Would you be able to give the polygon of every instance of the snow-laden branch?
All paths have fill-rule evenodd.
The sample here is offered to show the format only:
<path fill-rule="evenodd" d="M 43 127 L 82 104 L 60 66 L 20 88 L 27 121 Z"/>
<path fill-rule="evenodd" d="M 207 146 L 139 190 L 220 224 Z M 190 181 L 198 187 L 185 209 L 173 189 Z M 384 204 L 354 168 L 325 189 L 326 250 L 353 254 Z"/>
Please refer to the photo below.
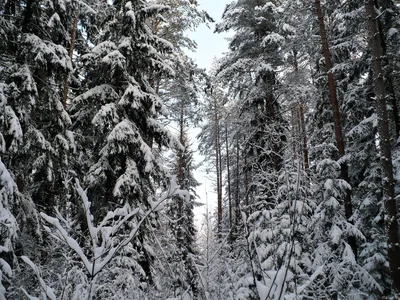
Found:
<path fill-rule="evenodd" d="M 68 231 L 70 230 L 69 222 L 56 210 L 56 218 L 49 216 L 42 212 L 40 215 L 45 221 L 53 226 L 55 231 L 46 226 L 43 227 L 55 238 L 67 244 L 78 256 L 83 264 L 85 269 L 89 275 L 90 283 L 87 300 L 91 300 L 94 293 L 96 277 L 115 256 L 120 250 L 131 242 L 137 235 L 143 223 L 148 219 L 149 215 L 159 210 L 167 199 L 175 196 L 184 197 L 188 196 L 186 191 L 181 190 L 172 177 L 169 189 L 166 191 L 155 201 L 151 198 L 147 199 L 151 207 L 133 228 L 128 236 L 121 239 L 124 235 L 120 235 L 122 229 L 126 223 L 139 213 L 140 209 L 138 208 L 132 210 L 128 204 L 121 208 L 118 208 L 113 211 L 109 211 L 102 221 L 95 227 L 93 215 L 90 210 L 91 204 L 88 199 L 86 192 L 81 186 L 77 179 L 75 183 L 75 188 L 81 199 L 87 223 L 91 247 L 89 257 L 85 252 L 76 239 L 72 237 Z M 30 266 L 38 278 L 40 286 L 42 290 L 42 299 L 56 300 L 55 291 L 47 286 L 41 276 L 38 268 L 28 257 L 22 256 L 23 261 Z M 30 295 L 23 289 L 22 290 L 29 299 L 34 300 L 39 299 Z"/>
<path fill-rule="evenodd" d="M 21 258 L 25 263 L 29 265 L 34 272 L 38 279 L 40 286 L 42 290 L 42 295 L 44 300 L 47 300 L 48 297 L 51 300 L 57 300 L 56 296 L 53 289 L 47 286 L 41 276 L 39 268 L 27 257 L 25 256 L 21 256 Z M 25 295 L 31 300 L 38 300 L 38 298 L 32 296 L 27 293 L 25 289 L 21 288 Z"/>
<path fill-rule="evenodd" d="M 91 242 L 91 258 L 88 257 L 75 238 L 71 237 L 67 230 L 61 224 L 59 218 L 52 217 L 42 212 L 41 215 L 44 220 L 52 225 L 57 230 L 53 233 L 47 226 L 46 228 L 52 235 L 66 243 L 79 257 L 88 273 L 92 279 L 106 266 L 119 251 L 136 237 L 142 225 L 151 213 L 157 211 L 162 204 L 168 199 L 177 195 L 182 196 L 184 192 L 180 190 L 173 180 L 168 191 L 164 192 L 156 202 L 148 198 L 151 207 L 130 232 L 128 236 L 119 242 L 117 239 L 122 227 L 139 212 L 139 208 L 132 210 L 128 204 L 113 211 L 109 211 L 102 221 L 96 227 L 93 222 L 93 216 L 90 211 L 91 204 L 89 201 L 86 193 L 81 186 L 77 179 L 75 185 L 76 190 L 82 201 Z"/>

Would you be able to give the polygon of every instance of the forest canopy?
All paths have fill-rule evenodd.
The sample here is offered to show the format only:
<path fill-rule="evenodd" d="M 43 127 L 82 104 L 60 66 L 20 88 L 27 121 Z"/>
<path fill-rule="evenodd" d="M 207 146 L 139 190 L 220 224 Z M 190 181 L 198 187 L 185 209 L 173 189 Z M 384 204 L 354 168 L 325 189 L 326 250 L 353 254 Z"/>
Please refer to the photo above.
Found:
<path fill-rule="evenodd" d="M 133 299 L 205 300 L 244 299 L 400 299 L 399 191 L 400 169 L 400 5 L 395 0 L 273 0 L 237 0 L 229 2 L 215 27 L 215 34 L 229 33 L 228 50 L 206 71 L 186 54 L 196 50 L 197 44 L 188 33 L 201 25 L 215 22 L 196 0 L 2 0 L 0 4 L 0 299 L 48 299 L 52 300 Z M 200 230 L 195 225 L 194 208 L 206 200 L 199 197 L 196 156 L 204 155 L 202 167 L 212 175 L 216 210 L 206 210 Z M 193 131 L 200 128 L 197 150 L 193 145 Z"/>

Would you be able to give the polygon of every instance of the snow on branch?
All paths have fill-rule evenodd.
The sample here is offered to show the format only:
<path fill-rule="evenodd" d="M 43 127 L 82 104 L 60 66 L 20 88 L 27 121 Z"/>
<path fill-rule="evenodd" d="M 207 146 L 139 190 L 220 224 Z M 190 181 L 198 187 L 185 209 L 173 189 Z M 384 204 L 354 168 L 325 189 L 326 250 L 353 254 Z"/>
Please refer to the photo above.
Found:
<path fill-rule="evenodd" d="M 142 225 L 151 213 L 157 211 L 164 201 L 176 195 L 183 195 L 183 193 L 173 180 L 169 189 L 164 193 L 160 197 L 157 201 L 150 200 L 151 207 L 130 232 L 128 236 L 121 241 L 119 234 L 126 223 L 139 213 L 139 208 L 133 209 L 127 204 L 123 208 L 118 208 L 113 211 L 109 211 L 102 221 L 95 227 L 93 216 L 90 211 L 91 204 L 87 196 L 86 192 L 81 186 L 77 179 L 75 183 L 75 188 L 82 201 L 91 242 L 90 256 L 86 255 L 84 251 L 75 238 L 71 237 L 67 230 L 60 224 L 60 215 L 57 219 L 42 212 L 41 215 L 44 220 L 54 226 L 57 231 L 51 231 L 49 227 L 45 227 L 48 232 L 56 238 L 64 242 L 78 255 L 90 277 L 93 280 L 115 256 L 120 250 L 135 238 L 139 231 Z"/>
<path fill-rule="evenodd" d="M 53 289 L 47 286 L 41 276 L 39 268 L 27 257 L 25 256 L 21 256 L 21 259 L 28 265 L 29 265 L 34 272 L 38 279 L 42 293 L 43 299 L 45 300 L 48 298 L 51 300 L 55 300 L 57 299 Z M 21 288 L 22 290 L 25 294 L 30 300 L 35 300 L 39 298 L 37 298 L 32 296 L 27 293 L 25 289 Z"/>

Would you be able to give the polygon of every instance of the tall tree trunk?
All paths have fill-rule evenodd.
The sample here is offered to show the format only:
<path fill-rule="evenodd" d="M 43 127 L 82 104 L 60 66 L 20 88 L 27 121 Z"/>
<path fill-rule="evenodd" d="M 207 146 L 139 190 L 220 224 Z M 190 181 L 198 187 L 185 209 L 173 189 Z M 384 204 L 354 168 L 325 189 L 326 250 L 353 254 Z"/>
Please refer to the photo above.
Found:
<path fill-rule="evenodd" d="M 179 132 L 180 130 L 179 136 L 179 140 L 182 146 L 183 146 L 184 142 L 184 136 L 183 138 L 184 132 L 184 119 L 183 121 L 184 115 L 184 105 L 182 100 L 181 102 L 180 112 L 179 125 Z M 178 182 L 182 187 L 183 181 L 183 150 L 179 150 L 178 159 Z M 179 197 L 178 204 L 178 218 L 181 218 L 182 216 L 183 201 L 181 197 Z"/>
<path fill-rule="evenodd" d="M 222 146 L 221 139 L 222 131 L 220 125 L 220 123 L 218 123 L 218 145 L 219 169 L 219 191 L 218 191 L 220 207 L 221 208 L 219 212 L 221 220 L 221 224 L 222 222 L 222 188 L 223 184 L 222 173 L 223 168 L 222 165 Z"/>
<path fill-rule="evenodd" d="M 397 218 L 397 210 L 395 196 L 393 170 L 391 148 L 388 120 L 387 105 L 385 97 L 385 90 L 384 73 L 382 69 L 382 61 L 381 63 L 382 52 L 375 11 L 374 0 L 368 0 L 365 7 L 368 21 L 369 33 L 369 44 L 372 56 L 372 66 L 374 77 L 374 88 L 377 106 L 379 139 L 380 145 L 382 174 L 383 182 L 384 201 L 386 217 L 385 215 L 385 221 L 388 237 L 388 245 L 387 249 L 388 253 L 390 273 L 392 280 L 392 288 L 395 293 L 400 293 L 400 253 Z"/>
<path fill-rule="evenodd" d="M 308 144 L 307 137 L 305 120 L 304 105 L 301 101 L 299 107 L 299 113 L 300 127 L 302 143 L 303 163 L 304 170 L 308 170 L 309 166 Z"/>
<path fill-rule="evenodd" d="M 239 138 L 236 138 L 236 178 L 235 197 L 235 231 L 236 233 L 239 227 L 240 213 L 240 167 L 239 169 L 240 163 L 240 155 L 239 142 Z"/>
<path fill-rule="evenodd" d="M 78 23 L 79 11 L 77 10 L 75 14 L 75 17 L 73 22 L 73 26 L 71 32 L 71 36 L 69 48 L 69 52 L 68 52 L 71 63 L 72 65 L 73 54 L 76 38 L 77 29 Z M 68 93 L 69 89 L 69 74 L 70 73 L 66 74 L 64 78 L 63 88 L 62 103 L 65 110 L 67 106 Z"/>
<path fill-rule="evenodd" d="M 182 197 L 178 197 L 177 199 L 178 203 L 178 219 L 177 226 L 178 224 L 177 233 L 177 237 L 179 247 L 183 246 L 183 231 L 182 229 L 183 223 L 182 219 L 183 215 L 183 201 Z M 181 101 L 179 121 L 179 140 L 182 146 L 184 146 L 184 102 L 182 99 Z M 185 150 L 180 149 L 178 155 L 178 183 L 181 187 L 181 189 L 183 184 L 184 170 L 183 172 L 184 166 L 183 157 L 184 153 L 182 152 Z"/>
<path fill-rule="evenodd" d="M 244 165 L 244 176 L 245 200 L 245 205 L 248 206 L 249 204 L 249 172 L 247 156 L 245 156 Z"/>
<path fill-rule="evenodd" d="M 322 12 L 320 0 L 315 0 L 315 4 L 318 20 L 321 38 L 324 57 L 327 70 L 328 82 L 330 99 L 333 113 L 333 118 L 335 130 L 336 144 L 340 157 L 345 156 L 345 145 L 342 130 L 342 126 L 340 114 L 339 105 L 334 75 L 332 71 L 333 65 L 331 58 L 330 50 L 327 37 L 324 20 L 323 12 Z M 351 193 L 350 189 L 346 189 L 346 193 L 344 201 L 345 215 L 346 219 L 349 220 L 353 213 L 351 199 Z M 342 161 L 341 166 L 341 178 L 347 182 L 349 182 L 348 173 L 348 167 L 346 163 Z M 357 246 L 355 237 L 348 237 L 348 242 L 352 249 L 357 258 Z"/>
<path fill-rule="evenodd" d="M 298 142 L 300 134 L 299 126 L 298 113 L 298 104 L 294 104 L 291 110 L 291 121 L 292 125 L 291 127 L 292 131 L 292 135 L 293 139 L 292 142 L 293 162 L 293 166 L 295 166 L 297 158 L 297 150 Z"/>
<path fill-rule="evenodd" d="M 380 38 L 380 42 L 383 60 L 381 60 L 381 64 L 383 65 L 385 81 L 385 88 L 387 92 L 386 95 L 389 100 L 390 98 L 390 103 L 392 110 L 390 114 L 393 118 L 395 133 L 395 137 L 397 141 L 400 133 L 400 120 L 395 91 L 394 87 L 393 76 L 393 68 L 388 60 L 387 53 L 387 49 L 386 38 L 384 32 L 385 23 L 381 21 L 381 18 L 377 18 L 377 27 L 379 34 Z M 374 6 L 379 7 L 378 1 L 374 0 Z M 392 9 L 386 5 L 381 9 Z M 386 12 L 387 15 L 390 12 L 386 11 Z"/>
<path fill-rule="evenodd" d="M 225 137 L 226 153 L 226 157 L 227 177 L 227 188 L 229 211 L 229 226 L 232 227 L 232 207 L 231 188 L 231 182 L 230 165 L 230 161 L 229 156 L 230 158 L 229 152 L 228 135 L 228 131 L 226 121 L 225 122 Z"/>
<path fill-rule="evenodd" d="M 222 189 L 221 187 L 222 185 L 220 173 L 221 173 L 221 164 L 220 159 L 221 161 L 220 153 L 221 155 L 220 146 L 220 140 L 219 136 L 220 136 L 219 132 L 220 130 L 219 125 L 219 121 L 218 108 L 217 101 L 218 100 L 214 99 L 214 113 L 215 121 L 214 119 L 215 125 L 215 150 L 216 164 L 217 186 L 217 215 L 218 233 L 221 233 L 222 225 Z"/>

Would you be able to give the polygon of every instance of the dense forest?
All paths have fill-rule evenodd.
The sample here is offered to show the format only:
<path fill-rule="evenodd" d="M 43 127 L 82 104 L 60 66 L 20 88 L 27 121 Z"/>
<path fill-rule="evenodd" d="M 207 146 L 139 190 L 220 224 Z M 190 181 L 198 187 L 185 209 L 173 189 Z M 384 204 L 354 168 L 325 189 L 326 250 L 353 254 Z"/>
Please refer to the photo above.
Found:
<path fill-rule="evenodd" d="M 192 0 L 0 0 L 0 299 L 46 299 L 55 300 L 128 299 L 211 300 L 240 299 L 400 299 L 399 199 L 400 189 L 400 4 L 393 0 L 236 0 L 227 5 L 221 19 L 215 26 L 215 34 L 229 32 L 229 50 L 207 71 L 199 67 L 186 53 L 196 50 L 196 42 L 187 35 L 201 24 L 210 24 L 215 21 Z M 193 208 L 205 201 L 196 194 L 199 184 L 194 175 L 197 168 L 196 152 L 205 156 L 204 166 L 214 179 L 216 210 L 205 212 L 202 230 L 196 229 Z M 202 128 L 198 137 L 199 149 L 193 149 L 192 128 Z"/>

